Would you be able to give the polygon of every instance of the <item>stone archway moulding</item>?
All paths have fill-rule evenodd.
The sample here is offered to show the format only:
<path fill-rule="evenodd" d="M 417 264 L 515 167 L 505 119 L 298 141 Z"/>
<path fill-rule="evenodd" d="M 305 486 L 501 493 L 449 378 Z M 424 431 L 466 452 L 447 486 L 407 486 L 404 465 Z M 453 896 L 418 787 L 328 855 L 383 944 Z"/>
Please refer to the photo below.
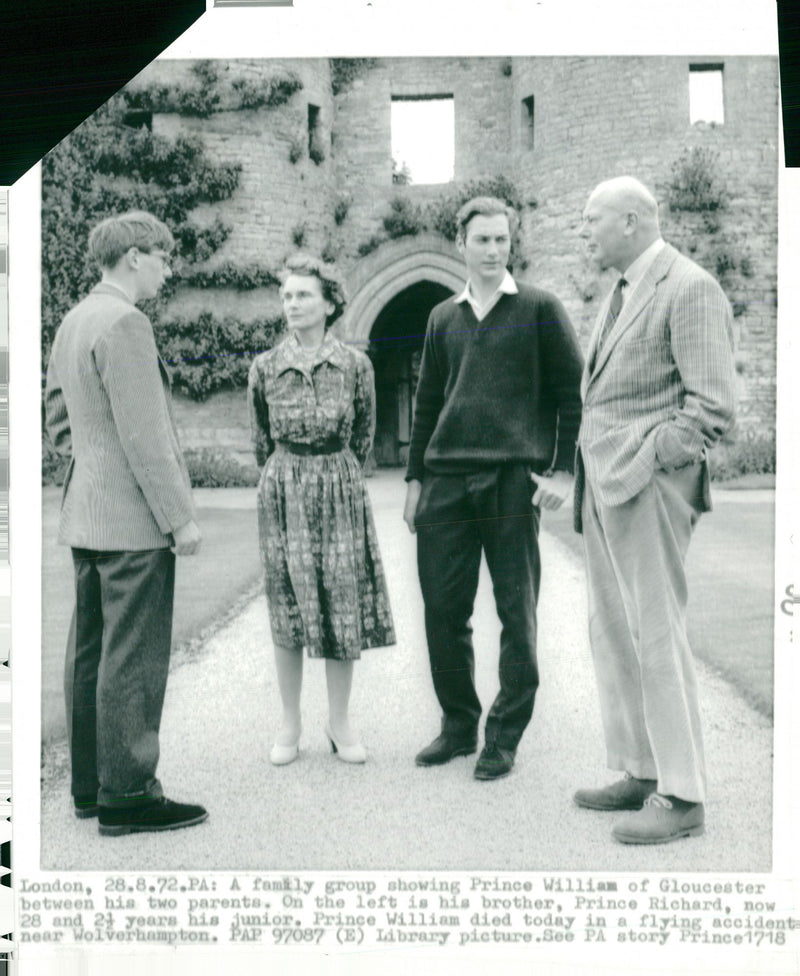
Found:
<path fill-rule="evenodd" d="M 420 281 L 429 281 L 440 284 L 457 293 L 464 287 L 465 277 L 464 265 L 454 245 L 433 234 L 424 234 L 411 238 L 388 242 L 356 264 L 347 278 L 346 285 L 349 302 L 339 326 L 342 336 L 351 342 L 366 346 L 375 321 L 382 310 L 391 299 L 406 288 Z"/>

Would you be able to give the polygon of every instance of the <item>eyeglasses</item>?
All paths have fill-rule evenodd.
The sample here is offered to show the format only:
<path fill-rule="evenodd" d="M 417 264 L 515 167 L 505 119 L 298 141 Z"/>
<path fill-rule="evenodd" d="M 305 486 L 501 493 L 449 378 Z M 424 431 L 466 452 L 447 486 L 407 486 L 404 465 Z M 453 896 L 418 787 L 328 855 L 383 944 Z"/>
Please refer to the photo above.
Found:
<path fill-rule="evenodd" d="M 156 250 L 148 251 L 138 247 L 139 253 L 151 256 L 159 260 L 163 268 L 169 267 L 170 255 L 166 252 L 160 249 Z"/>

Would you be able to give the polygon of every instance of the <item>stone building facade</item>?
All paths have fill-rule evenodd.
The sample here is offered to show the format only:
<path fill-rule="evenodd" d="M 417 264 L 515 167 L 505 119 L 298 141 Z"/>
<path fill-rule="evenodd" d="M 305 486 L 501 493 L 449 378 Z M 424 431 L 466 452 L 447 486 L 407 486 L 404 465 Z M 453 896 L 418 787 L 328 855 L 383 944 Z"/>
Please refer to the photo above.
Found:
<path fill-rule="evenodd" d="M 416 58 L 367 59 L 353 64 L 344 82 L 329 59 L 237 60 L 215 63 L 222 87 L 246 78 L 255 84 L 284 73 L 298 76 L 303 86 L 282 106 L 227 111 L 224 104 L 206 120 L 165 113 L 153 116 L 153 130 L 168 135 L 196 131 L 214 160 L 242 164 L 241 181 L 231 200 L 194 212 L 198 222 L 221 216 L 234 230 L 212 260 L 278 268 L 296 246 L 334 259 L 346 282 L 351 302 L 338 328 L 343 336 L 369 350 L 376 368 L 379 420 L 375 454 L 380 464 L 401 463 L 409 433 L 415 369 L 430 307 L 464 285 L 462 263 L 452 242 L 431 230 L 388 239 L 382 223 L 398 197 L 422 209 L 473 181 L 503 176 L 514 185 L 521 203 L 522 226 L 513 271 L 518 280 L 534 282 L 558 294 L 571 316 L 584 346 L 609 279 L 599 281 L 587 265 L 577 233 L 587 193 L 600 180 L 623 174 L 635 175 L 652 188 L 661 202 L 664 236 L 719 276 L 733 303 L 740 385 L 739 438 L 775 432 L 775 398 L 778 124 L 778 63 L 774 57 L 658 57 Z M 452 98 L 454 121 L 454 178 L 452 184 L 396 184 L 392 178 L 391 107 L 393 99 L 424 99 L 436 96 Z M 276 288 L 199 290 L 183 288 L 173 301 L 182 316 L 208 308 L 244 319 L 280 313 Z M 667 205 L 681 159 L 693 148 L 704 150 L 724 199 L 715 211 L 678 211 Z M 246 451 L 246 420 L 242 393 L 240 419 L 226 419 L 222 433 L 213 431 L 213 410 L 205 405 L 202 424 L 195 423 L 191 404 L 179 404 L 179 417 L 190 445 L 220 444 Z M 724 121 L 690 122 L 690 74 L 704 70 L 717 71 L 722 83 Z M 156 62 L 132 84 L 190 84 L 190 62 Z"/>

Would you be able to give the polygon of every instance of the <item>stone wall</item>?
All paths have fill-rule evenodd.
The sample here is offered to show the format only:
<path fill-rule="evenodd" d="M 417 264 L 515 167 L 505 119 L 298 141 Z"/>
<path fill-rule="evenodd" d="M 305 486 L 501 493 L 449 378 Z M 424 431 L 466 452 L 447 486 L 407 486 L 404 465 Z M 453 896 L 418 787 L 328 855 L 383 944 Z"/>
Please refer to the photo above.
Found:
<path fill-rule="evenodd" d="M 232 199 L 196 212 L 197 219 L 210 221 L 218 214 L 233 225 L 233 233 L 213 260 L 278 267 L 295 246 L 292 237 L 303 226 L 307 250 L 335 255 L 344 277 L 361 282 L 359 247 L 379 231 L 395 195 L 424 206 L 453 190 L 454 186 L 395 186 L 392 181 L 390 113 L 392 96 L 453 95 L 455 111 L 455 184 L 500 174 L 514 181 L 523 201 L 523 258 L 514 273 L 554 291 L 566 303 L 584 345 L 611 275 L 601 281 L 586 265 L 577 231 L 588 191 L 600 180 L 626 173 L 640 177 L 664 201 L 673 165 L 685 149 L 698 145 L 718 154 L 715 166 L 728 195 L 714 234 L 708 235 L 700 215 L 662 211 L 665 237 L 712 269 L 720 252 L 745 261 L 748 274 L 730 273 L 723 282 L 739 313 L 735 321 L 741 376 L 741 422 L 743 429 L 774 430 L 777 225 L 778 64 L 770 57 L 710 58 L 724 65 L 725 123 L 717 126 L 689 123 L 689 65 L 703 60 L 684 57 L 437 58 L 379 59 L 364 63 L 354 79 L 334 97 L 328 59 L 238 60 L 218 63 L 223 84 L 234 78 L 259 79 L 291 70 L 304 86 L 282 107 L 218 112 L 206 120 L 159 114 L 153 128 L 165 134 L 199 133 L 213 160 L 242 163 L 241 182 Z M 185 291 L 174 299 L 176 313 L 193 315 L 204 308 L 248 318 L 278 313 L 276 289 L 245 293 Z M 191 77 L 187 62 L 160 62 L 147 69 L 137 81 L 172 83 Z M 319 142 L 325 158 L 314 163 L 307 152 L 309 102 L 319 108 Z M 533 147 L 523 99 L 534 99 Z M 337 202 L 349 208 L 339 225 L 333 218 Z M 294 164 L 289 155 L 296 144 L 304 149 Z"/>
<path fill-rule="evenodd" d="M 689 122 L 689 65 L 704 60 L 681 57 L 640 58 L 539 58 L 514 61 L 515 102 L 535 94 L 535 148 L 526 151 L 517 140 L 513 153 L 519 184 L 538 206 L 525 212 L 524 221 L 530 266 L 521 276 L 555 290 L 565 303 L 585 345 L 601 299 L 613 279 L 613 273 L 598 282 L 584 260 L 577 234 L 587 193 L 598 181 L 622 174 L 635 175 L 652 188 L 661 202 L 663 235 L 715 273 L 714 253 L 723 246 L 731 256 L 748 257 L 751 274 L 724 281 L 730 299 L 738 303 L 735 330 L 741 375 L 740 426 L 774 430 L 776 326 L 778 76 L 775 58 L 716 58 L 707 60 L 724 64 L 725 123 L 717 126 Z M 671 213 L 664 203 L 673 164 L 685 149 L 700 146 L 718 154 L 717 170 L 728 195 L 727 205 L 718 213 L 717 241 L 711 239 L 694 214 Z"/>
<path fill-rule="evenodd" d="M 331 154 L 331 125 L 334 111 L 328 59 L 253 61 L 239 59 L 219 63 L 220 89 L 224 92 L 234 79 L 262 80 L 291 73 L 299 77 L 304 85 L 285 105 L 274 108 L 241 109 L 215 112 L 209 118 L 195 118 L 173 114 L 157 114 L 153 120 L 153 132 L 169 137 L 191 134 L 199 135 L 212 162 L 242 165 L 240 183 L 232 198 L 217 205 L 205 204 L 193 211 L 193 221 L 210 224 L 218 214 L 234 228 L 229 238 L 208 263 L 209 269 L 228 261 L 243 265 L 254 264 L 276 269 L 296 247 L 293 237 L 302 227 L 305 238 L 304 249 L 320 252 L 333 224 L 332 205 L 335 185 Z M 190 62 L 156 62 L 136 78 L 133 86 L 149 83 L 193 85 Z M 308 107 L 310 103 L 320 109 L 317 142 L 325 157 L 318 163 L 308 157 Z M 264 289 L 259 298 L 270 306 L 262 312 L 252 297 L 244 298 L 245 308 L 240 312 L 244 318 L 277 313 L 274 289 Z M 210 306 L 227 307 L 230 296 L 219 294 L 216 298 L 205 296 Z M 194 312 L 203 299 L 195 293 L 186 297 L 186 309 Z M 176 298 L 174 312 L 184 314 L 183 295 Z M 294 147 L 301 152 L 296 162 L 290 159 Z"/>
<path fill-rule="evenodd" d="M 357 261 L 359 245 L 381 230 L 382 219 L 389 211 L 389 201 L 396 196 L 405 196 L 417 203 L 424 204 L 441 197 L 443 187 L 430 185 L 397 186 L 392 183 L 391 141 L 391 97 L 451 95 L 454 101 L 455 125 L 455 182 L 463 182 L 489 175 L 509 174 L 511 130 L 509 114 L 511 82 L 502 70 L 507 58 L 408 58 L 378 60 L 337 97 L 334 128 L 336 180 L 340 189 L 352 202 L 347 220 L 341 229 L 342 260 Z"/>

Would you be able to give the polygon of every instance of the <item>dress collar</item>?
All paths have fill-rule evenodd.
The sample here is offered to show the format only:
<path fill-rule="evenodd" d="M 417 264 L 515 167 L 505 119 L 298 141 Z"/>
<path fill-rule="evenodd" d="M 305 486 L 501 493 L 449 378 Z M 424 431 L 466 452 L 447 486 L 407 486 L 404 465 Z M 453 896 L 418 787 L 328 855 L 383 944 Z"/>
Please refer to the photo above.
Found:
<path fill-rule="evenodd" d="M 311 356 L 307 355 L 300 343 L 296 333 L 292 332 L 278 347 L 281 354 L 280 370 L 292 368 L 308 373 L 323 362 L 327 362 L 343 370 L 348 366 L 347 348 L 328 330 L 319 346 Z"/>

